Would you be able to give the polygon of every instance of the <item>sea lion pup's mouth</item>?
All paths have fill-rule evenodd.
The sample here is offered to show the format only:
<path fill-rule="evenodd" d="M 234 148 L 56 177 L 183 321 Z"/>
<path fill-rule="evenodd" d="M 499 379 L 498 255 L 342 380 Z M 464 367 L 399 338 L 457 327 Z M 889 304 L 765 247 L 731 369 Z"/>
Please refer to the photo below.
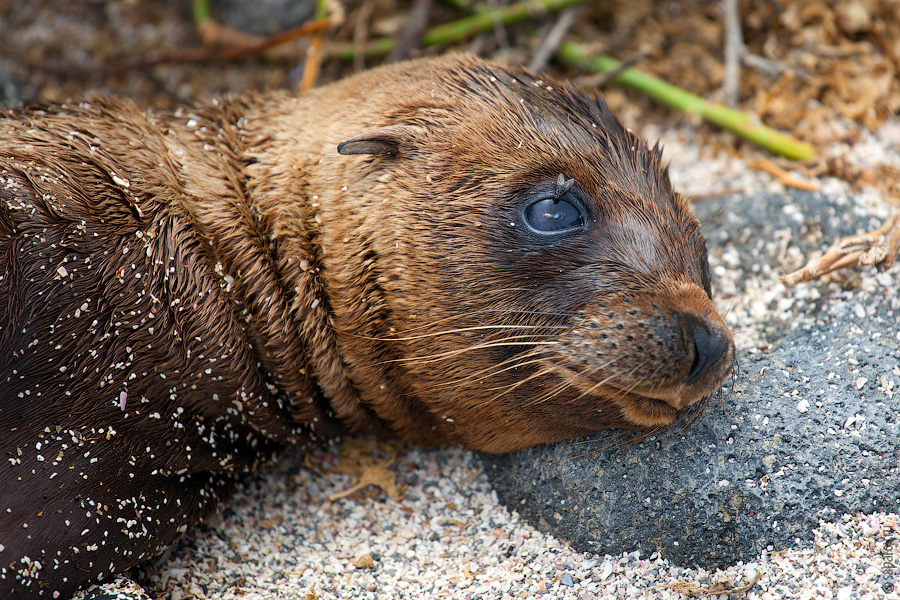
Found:
<path fill-rule="evenodd" d="M 577 375 L 572 369 L 557 369 L 557 373 L 576 387 L 605 406 L 611 403 L 619 408 L 627 426 L 650 428 L 669 424 L 680 411 L 715 393 L 728 377 L 733 367 L 735 352 L 732 335 L 705 292 L 696 285 L 684 284 L 636 301 L 632 296 L 621 301 L 603 301 L 603 308 L 590 311 L 572 331 L 577 345 L 563 344 L 563 361 L 578 359 L 585 365 Z"/>

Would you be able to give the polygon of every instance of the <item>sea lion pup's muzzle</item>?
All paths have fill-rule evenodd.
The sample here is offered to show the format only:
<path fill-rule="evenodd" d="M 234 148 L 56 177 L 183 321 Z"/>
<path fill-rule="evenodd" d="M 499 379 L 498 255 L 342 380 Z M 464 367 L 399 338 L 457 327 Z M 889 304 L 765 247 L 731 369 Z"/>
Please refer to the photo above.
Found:
<path fill-rule="evenodd" d="M 628 297 L 620 300 L 608 300 L 588 314 L 574 331 L 581 357 L 585 342 L 594 353 L 580 375 L 574 378 L 575 383 L 585 394 L 617 406 L 631 426 L 652 427 L 668 424 L 679 411 L 714 393 L 731 371 L 734 359 L 734 345 L 731 334 L 705 293 L 694 284 L 680 284 L 673 293 L 654 294 L 641 298 Z M 569 358 L 575 353 L 562 351 Z"/>

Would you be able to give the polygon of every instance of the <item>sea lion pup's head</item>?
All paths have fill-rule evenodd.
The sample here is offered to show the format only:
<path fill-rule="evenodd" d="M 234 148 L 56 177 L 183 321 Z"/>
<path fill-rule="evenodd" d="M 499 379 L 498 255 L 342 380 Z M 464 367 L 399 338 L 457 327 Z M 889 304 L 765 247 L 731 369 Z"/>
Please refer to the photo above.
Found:
<path fill-rule="evenodd" d="M 622 127 L 603 102 L 575 88 L 468 57 L 396 65 L 344 83 L 333 105 L 354 104 L 333 140 L 344 156 L 322 158 L 322 178 L 324 268 L 331 280 L 330 300 L 356 292 L 356 306 L 335 306 L 334 329 L 359 397 L 400 435 L 424 442 L 455 441 L 492 452 L 569 438 L 610 427 L 645 429 L 670 423 L 678 411 L 715 392 L 731 371 L 735 353 L 732 336 L 712 302 L 706 244 L 687 201 L 673 191 L 659 152 Z M 335 244 L 353 245 L 360 262 L 347 265 L 347 254 L 331 252 Z M 362 355 L 379 357 L 377 371 L 363 366 Z M 365 123 L 354 117 L 362 103 L 368 111 Z M 421 408 L 412 411 L 396 408 L 398 403 Z"/>

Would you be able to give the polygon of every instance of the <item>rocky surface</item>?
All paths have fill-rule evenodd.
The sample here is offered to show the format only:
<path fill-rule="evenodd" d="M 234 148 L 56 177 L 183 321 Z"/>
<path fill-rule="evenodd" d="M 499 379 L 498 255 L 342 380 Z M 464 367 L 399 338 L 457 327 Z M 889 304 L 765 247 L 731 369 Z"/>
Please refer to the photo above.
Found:
<path fill-rule="evenodd" d="M 212 7 L 215 17 L 234 29 L 258 35 L 272 35 L 293 27 L 298 27 L 314 16 L 315 8 L 315 2 L 311 0 L 256 0 L 249 2 L 242 0 L 213 0 Z"/>
<path fill-rule="evenodd" d="M 896 268 L 872 278 L 862 287 L 858 281 L 806 284 L 804 288 L 765 296 L 772 283 L 758 281 L 780 270 L 789 246 L 808 254 L 842 236 L 874 228 L 879 222 L 860 216 L 859 203 L 844 196 L 795 192 L 719 199 L 696 206 L 709 243 L 714 271 L 735 285 L 735 296 L 759 294 L 768 310 L 746 310 L 743 318 L 757 321 L 737 334 L 740 367 L 732 391 L 687 424 L 660 431 L 642 440 L 615 431 L 593 438 L 498 456 L 482 455 L 485 468 L 502 501 L 542 530 L 569 541 L 576 550 L 615 555 L 636 550 L 645 555 L 656 552 L 678 565 L 713 568 L 756 559 L 761 552 L 809 544 L 820 521 L 833 521 L 845 514 L 900 511 L 900 450 L 897 443 L 900 372 L 900 305 Z"/>

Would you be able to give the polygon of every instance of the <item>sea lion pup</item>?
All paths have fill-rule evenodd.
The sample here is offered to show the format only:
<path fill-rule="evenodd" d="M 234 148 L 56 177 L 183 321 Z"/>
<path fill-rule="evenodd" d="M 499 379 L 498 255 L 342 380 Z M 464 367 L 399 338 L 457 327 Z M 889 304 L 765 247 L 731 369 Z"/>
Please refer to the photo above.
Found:
<path fill-rule="evenodd" d="M 681 409 L 714 392 L 729 374 L 734 356 L 732 337 L 710 299 L 710 277 L 704 240 L 685 200 L 673 192 L 658 152 L 621 127 L 605 104 L 576 89 L 466 56 L 405 63 L 370 71 L 298 98 L 283 94 L 230 98 L 172 112 L 141 110 L 128 101 L 108 100 L 9 111 L 0 124 L 0 443 L 0 595 L 60 597 L 162 551 L 217 505 L 237 475 L 253 468 L 285 444 L 303 444 L 349 431 L 391 436 L 427 445 L 454 443 L 489 451 L 505 451 L 615 427 L 639 429 L 665 425 Z"/>

